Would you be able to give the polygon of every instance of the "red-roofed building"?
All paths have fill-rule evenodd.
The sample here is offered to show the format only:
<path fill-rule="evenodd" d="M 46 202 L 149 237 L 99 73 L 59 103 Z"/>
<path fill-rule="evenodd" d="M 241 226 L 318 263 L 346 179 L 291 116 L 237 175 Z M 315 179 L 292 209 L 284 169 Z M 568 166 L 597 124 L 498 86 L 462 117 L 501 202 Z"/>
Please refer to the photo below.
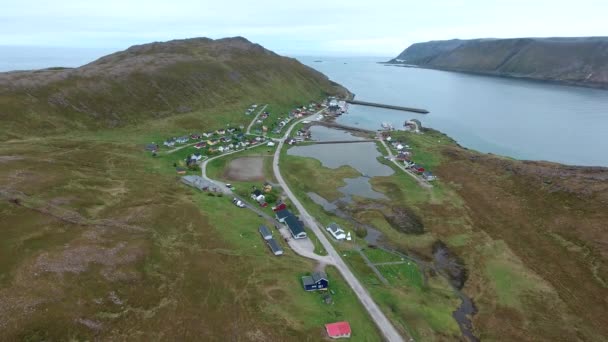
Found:
<path fill-rule="evenodd" d="M 325 325 L 327 333 L 328 333 L 329 337 L 336 339 L 339 338 L 349 338 L 351 335 L 351 329 L 349 323 L 345 321 L 341 322 L 339 322 L 327 324 Z"/>

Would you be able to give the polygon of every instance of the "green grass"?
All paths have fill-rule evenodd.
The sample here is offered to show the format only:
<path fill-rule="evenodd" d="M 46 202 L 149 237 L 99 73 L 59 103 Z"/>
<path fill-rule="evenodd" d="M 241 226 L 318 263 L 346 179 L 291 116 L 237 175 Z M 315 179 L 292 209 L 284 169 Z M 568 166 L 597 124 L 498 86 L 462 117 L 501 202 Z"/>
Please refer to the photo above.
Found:
<path fill-rule="evenodd" d="M 376 266 L 385 278 L 394 286 L 406 286 L 421 289 L 423 288 L 423 277 L 418 267 L 415 263 L 408 261 L 404 262 L 406 263 L 393 265 L 378 265 Z"/>
<path fill-rule="evenodd" d="M 365 254 L 372 263 L 392 262 L 399 261 L 403 261 L 402 257 L 393 253 L 391 253 L 382 249 L 374 248 L 367 248 L 363 250 Z"/>

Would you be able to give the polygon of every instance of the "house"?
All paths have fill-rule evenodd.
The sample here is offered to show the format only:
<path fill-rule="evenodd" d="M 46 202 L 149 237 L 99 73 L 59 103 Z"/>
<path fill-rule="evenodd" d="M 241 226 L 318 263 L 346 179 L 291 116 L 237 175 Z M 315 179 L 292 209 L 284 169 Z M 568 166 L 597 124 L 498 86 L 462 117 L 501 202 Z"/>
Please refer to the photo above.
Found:
<path fill-rule="evenodd" d="M 168 147 L 171 147 L 175 145 L 175 139 L 173 138 L 171 139 L 166 140 L 163 144 Z"/>
<path fill-rule="evenodd" d="M 286 210 L 286 205 L 285 203 L 281 203 L 272 208 L 273 211 L 277 212 L 281 211 Z M 277 219 L 278 221 L 278 218 Z"/>
<path fill-rule="evenodd" d="M 265 198 L 261 190 L 257 189 L 255 189 L 252 193 L 250 197 L 259 203 L 264 202 Z"/>
<path fill-rule="evenodd" d="M 232 133 L 236 131 L 236 128 L 228 128 L 227 131 L 228 133 Z"/>
<path fill-rule="evenodd" d="M 272 234 L 269 228 L 264 225 L 260 225 L 258 229 L 264 240 L 268 240 L 272 239 Z"/>
<path fill-rule="evenodd" d="M 302 282 L 303 286 L 306 291 L 315 291 L 320 290 L 327 289 L 329 283 L 327 276 L 324 272 L 315 272 L 310 276 L 306 276 L 302 277 Z"/>
<path fill-rule="evenodd" d="M 201 135 L 199 134 L 191 134 L 190 137 L 191 139 L 196 140 L 201 138 Z"/>
<path fill-rule="evenodd" d="M 285 142 L 290 145 L 294 145 L 296 142 L 297 141 L 293 138 L 287 138 Z"/>
<path fill-rule="evenodd" d="M 226 130 L 224 129 L 219 129 L 215 132 L 219 135 L 224 135 L 226 132 Z"/>
<path fill-rule="evenodd" d="M 339 322 L 327 324 L 325 326 L 327 332 L 329 337 L 334 339 L 341 338 L 350 338 L 351 334 L 351 328 L 348 322 L 344 321 L 343 322 Z"/>
<path fill-rule="evenodd" d="M 272 141 L 269 141 L 267 144 L 268 147 L 274 147 L 275 145 L 276 144 Z"/>
<path fill-rule="evenodd" d="M 426 180 L 428 181 L 432 181 L 436 180 L 436 176 L 435 176 L 429 171 L 425 171 L 422 173 L 422 177 Z"/>
<path fill-rule="evenodd" d="M 289 210 L 285 209 L 280 209 L 282 210 L 275 210 L 276 212 L 276 219 L 281 223 L 285 223 L 286 218 L 293 215 Z M 284 203 L 283 204 L 284 206 Z"/>
<path fill-rule="evenodd" d="M 296 216 L 292 215 L 291 216 L 287 216 L 285 219 L 285 223 L 288 227 L 290 231 L 290 232 L 294 239 L 302 239 L 307 238 L 307 235 L 305 231 L 304 232 L 304 227 L 302 223 Z"/>
<path fill-rule="evenodd" d="M 415 164 L 410 167 L 410 169 L 411 169 L 415 172 L 421 174 L 426 171 L 425 170 L 423 167 L 416 164 Z"/>
<path fill-rule="evenodd" d="M 208 138 L 212 136 L 213 134 L 213 132 L 207 132 L 202 134 L 203 136 Z"/>
<path fill-rule="evenodd" d="M 176 139 L 174 140 L 178 143 L 184 143 L 188 142 L 189 138 L 188 136 L 181 136 L 183 137 L 179 137 Z"/>
<path fill-rule="evenodd" d="M 189 176 L 185 176 L 181 178 L 182 183 L 187 184 L 185 185 L 191 186 L 198 189 L 202 191 L 219 191 L 219 190 L 215 184 L 202 178 L 203 177 L 190 175 Z"/>
<path fill-rule="evenodd" d="M 206 141 L 207 145 L 212 146 L 216 145 L 218 142 L 218 140 L 216 139 L 211 139 Z"/>
<path fill-rule="evenodd" d="M 266 193 L 268 193 L 272 191 L 272 186 L 271 184 L 266 182 L 267 183 L 264 183 L 263 191 Z"/>
<path fill-rule="evenodd" d="M 177 174 L 184 175 L 182 174 L 186 174 L 186 169 L 182 167 L 176 167 L 176 170 Z"/>
<path fill-rule="evenodd" d="M 409 161 L 411 158 L 411 154 L 408 152 L 400 152 L 395 158 L 396 160 L 401 161 Z"/>
<path fill-rule="evenodd" d="M 203 157 L 201 153 L 197 153 L 193 154 L 190 158 L 192 160 L 198 161 L 202 159 L 202 157 Z"/>
<path fill-rule="evenodd" d="M 194 147 L 197 149 L 205 148 L 207 144 L 206 142 L 201 142 L 197 143 Z"/>
<path fill-rule="evenodd" d="M 258 142 L 263 140 L 263 138 L 259 136 L 258 136 L 254 138 L 256 139 L 255 140 Z"/>
<path fill-rule="evenodd" d="M 344 240 L 346 237 L 346 233 L 339 225 L 335 223 L 331 223 L 328 227 L 326 227 L 327 230 L 335 239 L 340 240 Z"/>
<path fill-rule="evenodd" d="M 217 150 L 221 153 L 223 153 L 225 150 L 226 149 L 222 146 L 218 147 Z"/>
<path fill-rule="evenodd" d="M 269 247 L 275 256 L 279 256 L 283 254 L 283 250 L 274 238 L 269 238 L 271 239 L 266 240 L 266 242 Z"/>

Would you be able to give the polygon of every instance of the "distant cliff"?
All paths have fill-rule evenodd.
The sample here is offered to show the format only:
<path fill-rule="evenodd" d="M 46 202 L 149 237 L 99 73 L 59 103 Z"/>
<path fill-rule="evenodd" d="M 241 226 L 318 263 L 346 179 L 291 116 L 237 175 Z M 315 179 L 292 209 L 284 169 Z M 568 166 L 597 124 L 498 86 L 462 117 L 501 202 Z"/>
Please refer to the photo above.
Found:
<path fill-rule="evenodd" d="M 434 41 L 413 44 L 389 62 L 427 68 L 467 72 L 561 82 L 576 85 L 595 87 L 608 88 L 608 37 L 590 37 L 586 38 L 535 38 L 458 40 Z"/>

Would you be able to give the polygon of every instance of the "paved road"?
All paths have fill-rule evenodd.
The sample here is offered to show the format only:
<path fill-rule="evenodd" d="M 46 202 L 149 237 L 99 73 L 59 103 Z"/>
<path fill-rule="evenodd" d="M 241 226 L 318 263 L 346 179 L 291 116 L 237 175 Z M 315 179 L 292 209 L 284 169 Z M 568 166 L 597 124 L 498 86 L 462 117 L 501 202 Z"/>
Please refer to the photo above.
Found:
<path fill-rule="evenodd" d="M 284 138 L 279 143 L 275 152 L 273 163 L 273 170 L 278 181 L 287 195 L 300 213 L 301 218 L 319 239 L 328 254 L 333 260 L 336 267 L 353 290 L 358 297 L 381 332 L 388 341 L 403 341 L 403 338 L 373 300 L 370 294 L 363 286 L 348 267 L 322 231 L 321 227 L 311 215 L 307 211 L 290 189 L 280 173 L 279 164 L 280 153 L 286 139 L 296 124 L 309 118 L 303 118 L 290 126 L 286 132 Z M 318 115 L 321 111 L 313 115 Z"/>
<path fill-rule="evenodd" d="M 395 165 L 401 169 L 407 174 L 416 180 L 419 185 L 426 188 L 431 188 L 434 186 L 429 183 L 415 174 L 410 171 L 411 170 L 406 169 L 404 165 L 400 163 L 396 160 L 392 152 L 388 146 L 385 142 L 385 141 L 380 139 L 381 144 L 382 144 L 387 151 L 389 156 L 389 158 Z"/>
<path fill-rule="evenodd" d="M 225 194 L 230 197 L 234 197 L 240 200 L 245 204 L 246 208 L 253 211 L 253 212 L 276 225 L 277 221 L 258 207 L 250 204 L 239 196 L 233 193 L 231 189 L 225 186 L 225 183 L 212 179 L 207 176 L 206 169 L 208 162 L 232 154 L 243 151 L 241 150 L 236 150 L 209 158 L 201 163 L 201 177 L 217 186 Z M 281 235 L 285 238 L 291 249 L 297 254 L 304 257 L 315 260 L 324 265 L 330 264 L 334 264 L 333 259 L 329 256 L 322 256 L 314 253 L 314 246 L 311 241 L 307 239 L 303 240 L 297 240 L 293 239 L 285 227 L 281 227 L 280 231 Z M 258 146 L 264 144 L 262 143 L 251 147 Z"/>
<path fill-rule="evenodd" d="M 250 134 L 250 131 L 252 127 L 262 112 L 265 110 L 268 105 L 266 103 L 258 112 L 257 114 L 251 122 L 247 128 L 246 133 L 246 134 Z"/>

